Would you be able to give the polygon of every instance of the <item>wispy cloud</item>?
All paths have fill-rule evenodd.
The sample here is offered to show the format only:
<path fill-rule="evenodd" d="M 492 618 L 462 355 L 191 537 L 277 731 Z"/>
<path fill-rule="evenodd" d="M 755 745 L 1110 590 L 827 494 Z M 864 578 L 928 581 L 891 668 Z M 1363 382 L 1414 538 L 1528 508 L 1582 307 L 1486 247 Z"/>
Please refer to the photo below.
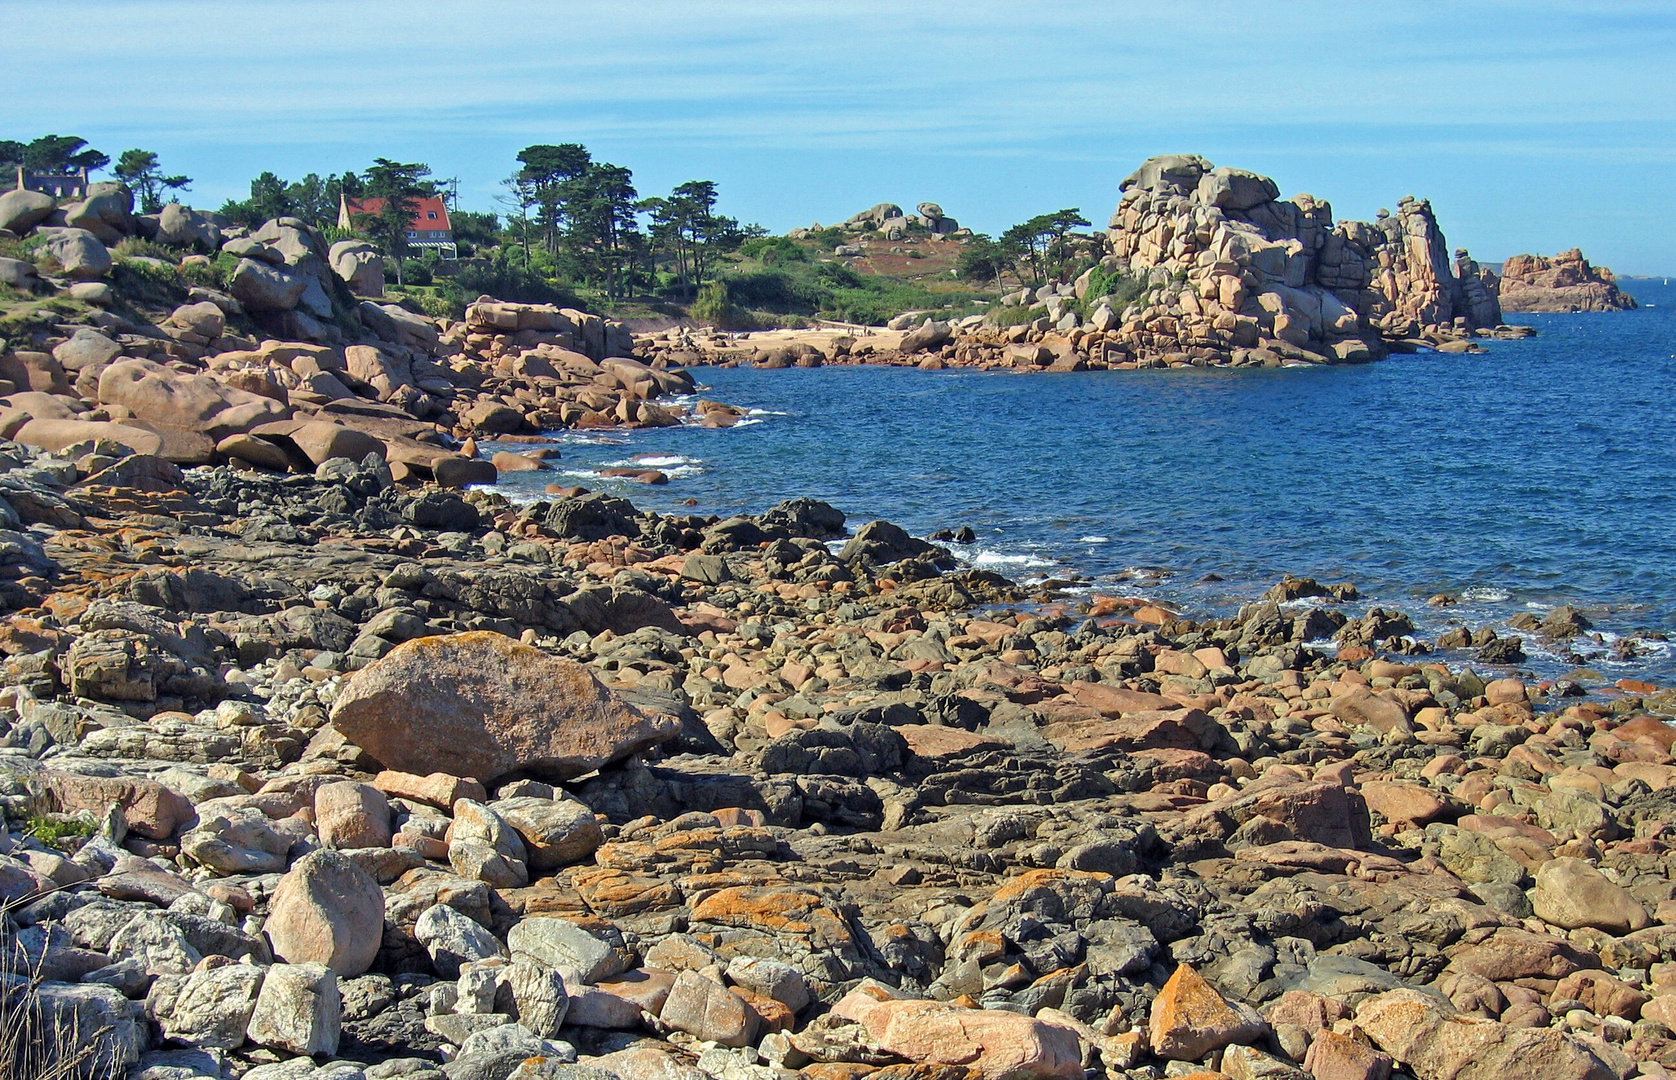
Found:
<path fill-rule="evenodd" d="M 518 148 L 532 141 L 578 140 L 634 168 L 646 188 L 703 174 L 720 180 L 730 210 L 780 228 L 887 199 L 936 198 L 978 225 L 994 229 L 1051 203 L 1107 210 L 1119 178 L 1148 153 L 1187 148 L 1278 174 L 1284 188 L 1306 185 L 1349 206 L 1423 189 L 1441 206 L 1494 202 L 1483 241 L 1503 252 L 1520 246 L 1519 215 L 1576 220 L 1579 242 L 1627 265 L 1649 265 L 1672 248 L 1668 147 L 1676 144 L 1676 14 L 1667 3 L 1469 2 L 1249 4 L 1223 0 L 916 3 L 680 0 L 458 3 L 435 0 L 63 0 L 29 10 L 30 33 L 0 36 L 0 88 L 14 135 L 69 129 L 110 149 L 143 144 L 197 178 L 194 196 L 210 203 L 241 192 L 255 171 L 334 171 L 363 165 L 376 154 L 423 161 L 460 178 L 466 199 L 486 205 Z M 1620 174 L 1611 197 L 1645 209 L 1644 217 L 1607 223 L 1553 201 L 1554 185 L 1600 195 L 1608 167 Z M 42 42 L 74 43 L 74 67 Z"/>

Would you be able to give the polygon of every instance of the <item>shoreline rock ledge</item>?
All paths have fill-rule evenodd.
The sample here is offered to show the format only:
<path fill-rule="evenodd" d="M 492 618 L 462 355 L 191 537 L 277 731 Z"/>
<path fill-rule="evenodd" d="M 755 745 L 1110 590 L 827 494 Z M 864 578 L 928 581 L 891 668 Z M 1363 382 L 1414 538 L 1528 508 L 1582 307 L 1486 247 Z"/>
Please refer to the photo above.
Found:
<path fill-rule="evenodd" d="M 584 666 L 487 630 L 411 639 L 348 678 L 334 705 L 330 722 L 339 733 L 389 769 L 423 774 L 440 771 L 491 782 L 516 771 L 564 781 L 599 769 L 672 737 L 680 726 L 676 717 L 644 713 L 607 690 Z"/>

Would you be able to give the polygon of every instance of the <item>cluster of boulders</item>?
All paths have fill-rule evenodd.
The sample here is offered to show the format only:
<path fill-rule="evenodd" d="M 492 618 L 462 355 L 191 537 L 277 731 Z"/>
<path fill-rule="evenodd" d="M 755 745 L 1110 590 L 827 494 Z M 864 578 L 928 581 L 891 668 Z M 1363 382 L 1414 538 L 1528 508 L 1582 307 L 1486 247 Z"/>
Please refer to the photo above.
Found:
<path fill-rule="evenodd" d="M 1552 256 L 1515 255 L 1502 265 L 1498 292 L 1505 311 L 1542 313 L 1561 312 L 1607 312 L 1636 309 L 1636 300 L 1618 287 L 1617 280 L 1610 269 L 1591 265 L 1577 248 Z"/>
<path fill-rule="evenodd" d="M 962 229 L 956 220 L 945 215 L 941 206 L 934 202 L 920 202 L 912 214 L 905 213 L 901 206 L 893 203 L 881 203 L 854 215 L 836 227 L 856 237 L 877 232 L 885 241 L 898 242 L 908 238 L 911 229 L 917 229 L 936 237 L 962 237 L 971 235 L 970 230 Z M 805 229 L 794 229 L 786 235 L 794 240 L 806 239 L 824 231 L 824 227 L 817 223 Z M 841 256 L 866 254 L 866 247 L 853 244 L 839 245 L 835 253 Z"/>
<path fill-rule="evenodd" d="M 1273 179 L 1187 154 L 1151 158 L 1121 183 L 1122 198 L 1104 235 L 1071 239 L 1098 261 L 1074 280 L 1053 281 L 1001 297 L 998 313 L 947 322 L 922 314 L 889 326 L 905 336 L 864 338 L 837 350 L 822 347 L 827 359 L 1065 371 L 1202 366 L 1270 367 L 1363 362 L 1421 349 L 1470 353 L 1481 338 L 1529 336 L 1529 328 L 1502 325 L 1495 274 L 1458 249 L 1452 261 L 1429 202 L 1406 197 L 1372 222 L 1334 221 L 1330 204 L 1306 194 L 1283 200 Z M 722 362 L 739 358 L 740 341 L 712 342 L 690 337 L 676 346 Z"/>
<path fill-rule="evenodd" d="M 1273 179 L 1185 154 L 1151 158 L 1122 183 L 1122 198 L 1104 237 L 1104 256 L 1075 282 L 1051 284 L 1004 299 L 1004 304 L 1044 307 L 1043 322 L 1014 326 L 1002 335 L 980 328 L 970 349 L 1039 344 L 1049 330 L 1070 342 L 1053 352 L 1086 354 L 1091 364 L 1157 366 L 1186 363 L 1242 366 L 1377 360 L 1393 349 L 1469 350 L 1474 337 L 1498 333 L 1502 321 L 1491 276 L 1459 250 L 1452 264 L 1429 202 L 1408 197 L 1373 222 L 1334 221 L 1329 204 L 1306 194 L 1285 201 Z M 1139 292 L 1128 299 L 1097 292 L 1108 282 Z M 1047 366 L 1044 358 L 1010 354 L 1016 366 Z"/>
<path fill-rule="evenodd" d="M 541 469 L 553 449 L 501 454 L 500 462 L 480 458 L 476 439 L 538 438 L 542 431 L 568 427 L 667 426 L 685 415 L 654 401 L 694 387 L 686 372 L 640 363 L 624 324 L 575 309 L 479 299 L 458 322 L 352 294 L 375 285 L 377 254 L 357 240 L 327 246 L 317 231 L 296 218 L 279 218 L 250 233 L 174 203 L 152 217 L 134 216 L 126 187 L 95 184 L 88 199 L 56 210 L 47 197 L 23 190 L 0 197 L 0 226 L 49 236 L 41 261 L 0 269 L 26 288 L 57 288 L 91 305 L 81 317 L 9 342 L 0 339 L 0 436 L 57 453 L 84 444 L 108 444 L 185 466 L 225 461 L 263 469 L 313 471 L 329 459 L 381 457 L 399 482 L 436 480 L 450 486 L 494 482 L 502 469 Z M 106 245 L 135 234 L 181 250 L 178 262 L 146 256 L 112 258 Z M 102 280 L 131 263 L 177 302 L 158 305 L 156 293 Z M 222 289 L 192 283 L 211 258 L 238 257 Z M 716 424 L 737 418 L 736 411 L 712 404 L 705 416 Z"/>
<path fill-rule="evenodd" d="M 1037 599 L 885 521 L 854 529 L 828 504 L 795 499 L 754 517 L 659 516 L 597 492 L 515 507 L 491 493 L 397 488 L 379 457 L 327 459 L 312 477 L 198 467 L 79 446 L 61 455 L 0 444 L 0 593 L 12 613 L 0 629 L 0 989 L 42 1046 L 67 1033 L 94 1049 L 100 1076 L 269 1080 L 1064 1080 L 1166 1077 L 1625 1080 L 1676 1068 L 1676 969 L 1675 696 L 1650 685 L 1582 688 L 1432 661 L 1401 614 L 1356 606 L 1355 589 L 1290 578 L 1228 620 L 1196 621 L 1122 594 Z M 1586 632 L 1574 618 L 1532 632 Z"/>

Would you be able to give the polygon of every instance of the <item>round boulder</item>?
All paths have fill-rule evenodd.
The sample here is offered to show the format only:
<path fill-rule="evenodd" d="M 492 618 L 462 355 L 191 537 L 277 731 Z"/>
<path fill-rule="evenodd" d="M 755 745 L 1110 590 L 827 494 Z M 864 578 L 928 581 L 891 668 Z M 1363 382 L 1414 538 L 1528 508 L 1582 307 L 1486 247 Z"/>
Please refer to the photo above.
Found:
<path fill-rule="evenodd" d="M 275 955 L 289 963 L 322 963 L 342 978 L 360 975 L 371 966 L 382 940 L 385 895 L 375 880 L 349 858 L 335 851 L 318 851 L 302 857 L 280 881 L 274 893 L 265 929 Z"/>

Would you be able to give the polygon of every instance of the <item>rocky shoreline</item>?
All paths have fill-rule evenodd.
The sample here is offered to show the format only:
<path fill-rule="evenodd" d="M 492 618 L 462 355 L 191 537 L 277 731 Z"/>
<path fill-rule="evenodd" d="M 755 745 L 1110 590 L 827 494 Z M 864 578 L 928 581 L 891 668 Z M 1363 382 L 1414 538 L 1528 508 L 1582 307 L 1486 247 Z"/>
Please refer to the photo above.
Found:
<path fill-rule="evenodd" d="M 1268 367 L 1369 362 L 1399 351 L 1471 352 L 1477 339 L 1524 337 L 1533 331 L 1503 324 L 1495 276 L 1457 248 L 1453 259 L 1428 201 L 1407 196 L 1372 222 L 1335 221 L 1330 203 L 1307 194 L 1281 200 L 1275 180 L 1246 170 L 1217 166 L 1194 154 L 1152 157 L 1120 184 L 1121 198 L 1095 253 L 1100 261 L 1073 281 L 1051 282 L 1002 297 L 1001 306 L 1034 318 L 974 316 L 951 323 L 928 319 L 900 334 L 772 334 L 758 341 L 672 329 L 640 340 L 641 354 L 678 364 L 753 362 L 767 366 L 841 361 L 1061 371 L 1186 367 Z"/>
<path fill-rule="evenodd" d="M 549 467 L 560 428 L 729 425 L 739 411 L 713 402 L 671 407 L 688 392 L 684 339 L 666 338 L 638 359 L 625 326 L 574 310 L 481 300 L 460 321 L 431 319 L 353 293 L 368 286 L 366 253 L 335 250 L 295 218 L 230 236 L 210 216 L 172 207 L 152 222 L 111 189 L 66 207 L 15 199 L 3 208 L 14 234 L 45 242 L 40 260 L 0 267 L 34 294 L 74 303 L 77 321 L 37 326 L 0 348 L 0 1055 L 15 1047 L 85 1055 L 80 1072 L 135 1080 L 1077 1080 L 1667 1076 L 1676 1067 L 1675 695 L 1625 681 L 1588 699 L 1576 684 L 1528 682 L 1432 661 L 1401 613 L 1349 614 L 1352 588 L 1289 578 L 1229 619 L 1198 620 L 1114 594 L 1069 600 L 962 566 L 934 541 L 794 499 L 755 517 L 644 514 L 622 498 L 564 490 L 518 506 L 476 485 Z M 1496 332 L 1421 204 L 1405 203 L 1393 225 L 1301 227 L 1331 219 L 1197 158 L 1150 162 L 1126 187 L 1125 267 L 1183 268 L 1193 290 L 1157 292 L 1133 329 L 1021 324 L 1014 367 L 1352 360 Z M 872 356 L 834 340 L 831 359 L 1000 363 L 978 338 L 924 325 Z M 1323 335 L 1301 314 L 1362 258 L 1371 308 Z M 1247 274 L 1279 298 L 1251 345 L 1222 292 Z M 1513 663 L 1517 642 L 1482 633 L 1438 641 Z M 232 260 L 231 292 L 193 283 L 194 267 Z M 1528 631 L 1558 640 L 1588 631 L 1575 612 Z M 772 364 L 825 362 L 822 350 L 782 342 Z M 174 258 L 110 252 L 141 235 Z"/>
<path fill-rule="evenodd" d="M 1115 595 L 1055 604 L 881 521 L 854 527 L 829 505 L 797 499 L 755 517 L 658 516 L 597 492 L 518 507 L 490 493 L 399 485 L 380 456 L 325 458 L 311 475 L 177 464 L 110 445 L 46 449 L 3 445 L 5 622 L 0 752 L 7 993 L 33 995 L 36 1042 L 78 1031 L 111 1076 L 470 1080 L 1013 1080 L 1084 1076 L 1657 1078 L 1676 1065 L 1676 888 L 1672 881 L 1673 695 L 1630 682 L 1602 698 L 1428 661 L 1400 613 L 1339 611 L 1354 590 L 1290 578 L 1228 620 L 1196 621 Z M 1535 630 L 1558 638 L 1587 628 L 1574 618 Z"/>

